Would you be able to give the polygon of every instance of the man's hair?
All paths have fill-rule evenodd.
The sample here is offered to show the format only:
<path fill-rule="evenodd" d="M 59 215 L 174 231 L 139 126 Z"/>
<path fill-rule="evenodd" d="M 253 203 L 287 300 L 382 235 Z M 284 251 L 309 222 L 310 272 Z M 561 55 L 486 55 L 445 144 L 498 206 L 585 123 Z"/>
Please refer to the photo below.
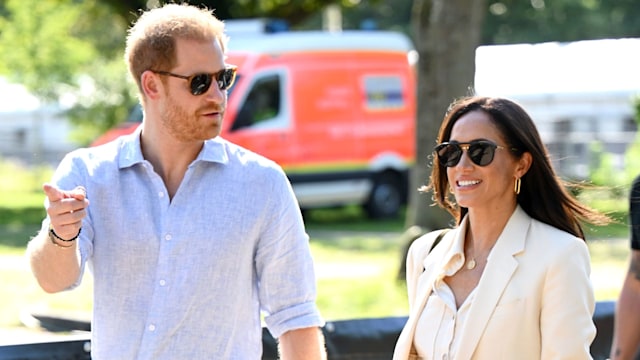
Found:
<path fill-rule="evenodd" d="M 168 4 L 142 13 L 133 26 L 129 29 L 126 41 L 125 58 L 131 75 L 135 81 L 141 94 L 141 76 L 143 72 L 151 69 L 158 70 L 168 70 L 175 66 L 176 59 L 176 39 L 182 39 L 200 41 L 204 42 L 211 41 L 218 41 L 224 54 L 228 39 L 224 32 L 224 23 L 218 19 L 207 8 L 200 8 L 186 4 Z"/>

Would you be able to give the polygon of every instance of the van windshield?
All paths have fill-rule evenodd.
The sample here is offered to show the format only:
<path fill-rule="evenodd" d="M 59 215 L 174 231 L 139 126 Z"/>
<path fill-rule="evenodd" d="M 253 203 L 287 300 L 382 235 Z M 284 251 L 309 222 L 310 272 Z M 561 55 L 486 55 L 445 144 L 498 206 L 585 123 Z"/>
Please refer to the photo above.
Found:
<path fill-rule="evenodd" d="M 281 83 L 279 74 L 268 74 L 256 80 L 239 110 L 231 128 L 231 131 L 250 127 L 261 126 L 276 119 L 280 113 L 281 105 L 280 93 Z"/>
<path fill-rule="evenodd" d="M 227 90 L 227 98 L 230 99 L 235 88 L 237 83 L 241 80 L 242 76 L 238 73 L 237 74 L 235 80 L 231 87 L 230 86 Z"/>

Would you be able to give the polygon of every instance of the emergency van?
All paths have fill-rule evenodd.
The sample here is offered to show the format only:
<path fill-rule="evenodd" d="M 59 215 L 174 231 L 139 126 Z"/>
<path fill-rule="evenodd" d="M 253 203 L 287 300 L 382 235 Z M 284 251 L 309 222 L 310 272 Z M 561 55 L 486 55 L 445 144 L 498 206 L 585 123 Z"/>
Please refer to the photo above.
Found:
<path fill-rule="evenodd" d="M 396 32 L 372 31 L 314 32 L 316 31 L 270 33 L 233 37 L 229 43 L 227 63 L 238 66 L 237 80 L 228 93 L 228 102 L 221 134 L 226 139 L 271 159 L 279 164 L 287 174 L 302 209 L 358 204 L 363 206 L 371 218 L 395 217 L 407 199 L 408 172 L 415 160 L 416 91 L 411 42 L 405 35 Z M 133 124 L 117 133 L 132 131 L 138 124 Z M 108 141 L 112 136 L 106 134 L 95 143 Z"/>

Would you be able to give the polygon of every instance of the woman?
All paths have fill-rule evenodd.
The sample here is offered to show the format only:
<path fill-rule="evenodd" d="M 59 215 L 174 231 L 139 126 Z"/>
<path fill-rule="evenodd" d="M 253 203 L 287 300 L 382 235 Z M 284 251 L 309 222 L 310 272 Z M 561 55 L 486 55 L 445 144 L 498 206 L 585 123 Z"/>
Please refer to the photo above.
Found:
<path fill-rule="evenodd" d="M 579 220 L 605 225 L 609 219 L 581 204 L 566 191 L 552 169 L 548 154 L 530 117 L 519 105 L 507 99 L 480 97 L 467 97 L 453 103 L 441 126 L 438 138 L 441 143 L 435 147 L 436 162 L 430 179 L 436 202 L 456 218 L 458 226 L 445 234 L 437 246 L 431 248 L 440 231 L 431 232 L 412 243 L 407 260 L 407 281 L 410 315 L 397 343 L 393 359 L 589 359 L 589 347 L 597 332 L 592 320 L 595 303 L 593 290 L 589 279 L 590 259 Z"/>

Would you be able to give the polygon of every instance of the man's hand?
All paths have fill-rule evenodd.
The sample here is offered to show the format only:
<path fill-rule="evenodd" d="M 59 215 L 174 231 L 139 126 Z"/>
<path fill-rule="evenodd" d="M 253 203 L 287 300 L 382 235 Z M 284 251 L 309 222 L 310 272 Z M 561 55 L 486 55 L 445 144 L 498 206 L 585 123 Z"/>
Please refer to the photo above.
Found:
<path fill-rule="evenodd" d="M 86 197 L 86 191 L 84 187 L 79 186 L 72 190 L 66 191 L 60 189 L 50 184 L 44 184 L 43 189 L 48 201 L 46 202 L 45 207 L 53 229 L 56 235 L 63 239 L 73 239 L 79 232 L 82 224 L 82 220 L 86 215 L 86 209 L 90 202 Z"/>

